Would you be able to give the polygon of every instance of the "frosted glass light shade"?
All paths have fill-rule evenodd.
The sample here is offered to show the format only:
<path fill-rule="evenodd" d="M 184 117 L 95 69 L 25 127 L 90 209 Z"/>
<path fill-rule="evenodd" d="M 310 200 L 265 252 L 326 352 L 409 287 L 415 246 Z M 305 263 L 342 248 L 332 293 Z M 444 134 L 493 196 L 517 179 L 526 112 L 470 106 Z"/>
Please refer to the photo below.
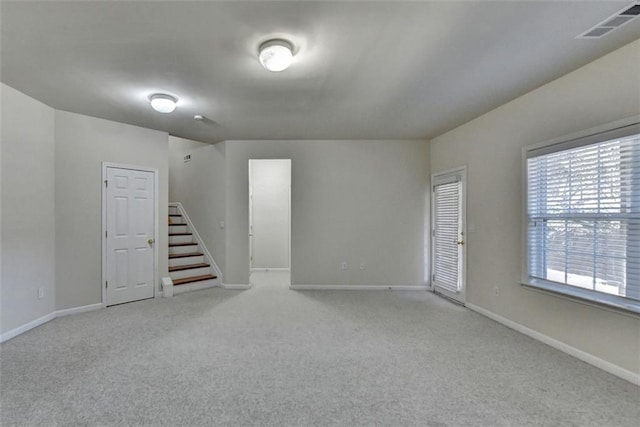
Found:
<path fill-rule="evenodd" d="M 275 72 L 283 71 L 291 65 L 293 58 L 292 45 L 288 42 L 284 40 L 270 40 L 262 44 L 259 49 L 259 61 L 265 69 Z"/>
<path fill-rule="evenodd" d="M 163 113 L 171 113 L 176 109 L 177 99 L 172 96 L 164 94 L 155 94 L 150 97 L 150 102 L 153 109 L 158 112 Z"/>

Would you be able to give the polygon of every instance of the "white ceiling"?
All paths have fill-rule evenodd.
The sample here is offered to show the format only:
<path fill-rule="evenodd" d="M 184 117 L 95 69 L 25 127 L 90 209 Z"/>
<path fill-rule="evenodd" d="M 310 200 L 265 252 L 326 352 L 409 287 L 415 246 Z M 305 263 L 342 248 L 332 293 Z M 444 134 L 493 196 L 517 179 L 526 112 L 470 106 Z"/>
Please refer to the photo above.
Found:
<path fill-rule="evenodd" d="M 173 135 L 209 142 L 233 139 L 407 139 L 434 137 L 640 37 L 640 18 L 600 39 L 588 40 L 574 38 L 632 2 L 628 1 L 421 1 L 405 2 L 265 1 L 191 2 L 187 1 L 1 2 L 1 81 L 55 108 L 165 131 Z M 297 49 L 294 64 L 282 73 L 269 73 L 257 61 L 257 45 L 272 36 L 290 39 Z M 174 93 L 181 101 L 171 116 L 153 112 L 146 98 L 154 92 Z M 200 123 L 192 120 L 195 113 L 211 119 Z"/>

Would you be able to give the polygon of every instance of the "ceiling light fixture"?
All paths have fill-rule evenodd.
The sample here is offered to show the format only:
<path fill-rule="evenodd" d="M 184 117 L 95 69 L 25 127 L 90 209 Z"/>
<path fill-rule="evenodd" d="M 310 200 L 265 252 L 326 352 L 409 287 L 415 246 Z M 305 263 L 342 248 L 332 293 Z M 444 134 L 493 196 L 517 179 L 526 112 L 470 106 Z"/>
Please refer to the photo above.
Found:
<path fill-rule="evenodd" d="M 150 101 L 151 105 L 154 110 L 161 113 L 169 113 L 173 112 L 176 108 L 177 103 L 178 99 L 170 95 L 164 94 L 155 94 L 150 96 Z"/>
<path fill-rule="evenodd" d="M 274 72 L 282 71 L 289 67 L 293 60 L 293 47 L 291 43 L 285 40 L 279 39 L 272 39 L 261 44 L 259 48 L 259 60 L 263 67 L 268 70 Z"/>

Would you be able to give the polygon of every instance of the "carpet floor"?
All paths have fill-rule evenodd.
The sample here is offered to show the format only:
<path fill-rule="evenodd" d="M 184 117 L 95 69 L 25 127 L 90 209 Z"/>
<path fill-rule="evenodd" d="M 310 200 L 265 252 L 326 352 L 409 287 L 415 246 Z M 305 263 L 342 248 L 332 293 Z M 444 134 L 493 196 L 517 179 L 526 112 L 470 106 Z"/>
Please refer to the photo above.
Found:
<path fill-rule="evenodd" d="M 250 291 L 233 291 L 216 288 L 163 299 L 147 300 L 57 319 L 0 345 L 0 422 L 3 426 L 88 425 L 239 425 L 307 426 L 311 425 L 476 426 L 637 426 L 640 419 L 640 388 L 427 292 L 343 291 L 292 291 L 279 274 L 266 273 Z"/>

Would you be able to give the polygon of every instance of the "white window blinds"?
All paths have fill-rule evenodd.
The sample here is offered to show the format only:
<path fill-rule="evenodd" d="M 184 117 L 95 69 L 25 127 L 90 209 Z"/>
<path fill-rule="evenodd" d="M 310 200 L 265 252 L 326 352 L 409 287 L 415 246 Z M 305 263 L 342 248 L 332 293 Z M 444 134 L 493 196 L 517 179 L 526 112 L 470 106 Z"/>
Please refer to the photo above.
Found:
<path fill-rule="evenodd" d="M 460 262 L 458 241 L 460 230 L 461 200 L 461 181 L 459 176 L 455 181 L 436 185 L 434 189 L 434 226 L 434 240 L 436 256 L 434 260 L 434 282 L 439 286 L 452 292 L 458 292 L 460 288 Z"/>
<path fill-rule="evenodd" d="M 626 299 L 640 300 L 640 134 L 582 145 L 554 152 L 544 151 L 527 159 L 527 219 L 528 277 L 564 284 L 598 293 L 613 295 Z"/>

